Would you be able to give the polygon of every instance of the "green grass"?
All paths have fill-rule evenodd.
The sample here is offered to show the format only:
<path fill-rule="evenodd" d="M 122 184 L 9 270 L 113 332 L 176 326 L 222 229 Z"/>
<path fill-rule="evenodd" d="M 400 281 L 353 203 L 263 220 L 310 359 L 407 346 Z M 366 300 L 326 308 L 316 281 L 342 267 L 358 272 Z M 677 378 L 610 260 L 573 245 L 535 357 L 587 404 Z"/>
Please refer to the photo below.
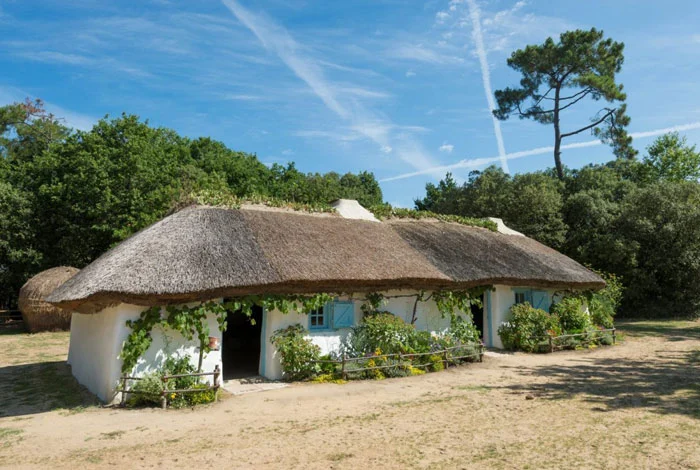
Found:
<path fill-rule="evenodd" d="M 689 339 L 700 339 L 700 321 L 684 320 L 621 320 L 616 322 L 618 329 L 626 333 L 632 337 L 639 337 L 662 336 L 667 337 L 670 341 L 675 341 Z"/>

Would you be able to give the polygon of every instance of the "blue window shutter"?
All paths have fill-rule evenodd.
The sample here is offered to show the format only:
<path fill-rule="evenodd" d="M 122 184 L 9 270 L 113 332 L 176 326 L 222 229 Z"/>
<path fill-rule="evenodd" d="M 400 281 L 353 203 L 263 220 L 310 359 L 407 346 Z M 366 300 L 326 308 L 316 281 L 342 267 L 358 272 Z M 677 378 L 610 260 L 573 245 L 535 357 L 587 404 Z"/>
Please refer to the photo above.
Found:
<path fill-rule="evenodd" d="M 354 326 L 354 306 L 353 302 L 347 301 L 337 301 L 333 303 L 333 328 L 348 328 Z"/>
<path fill-rule="evenodd" d="M 551 304 L 548 293 L 546 291 L 532 290 L 532 304 L 534 308 L 540 309 L 544 310 L 548 312 Z"/>

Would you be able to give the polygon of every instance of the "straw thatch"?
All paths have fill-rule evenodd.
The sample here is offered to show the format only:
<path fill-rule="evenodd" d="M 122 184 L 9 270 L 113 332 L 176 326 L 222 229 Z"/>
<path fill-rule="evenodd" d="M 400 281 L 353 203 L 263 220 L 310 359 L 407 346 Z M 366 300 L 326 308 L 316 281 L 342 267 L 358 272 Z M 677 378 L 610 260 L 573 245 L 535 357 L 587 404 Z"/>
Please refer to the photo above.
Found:
<path fill-rule="evenodd" d="M 388 222 L 413 248 L 427 257 L 430 262 L 456 282 L 468 284 L 500 284 L 536 287 L 567 287 L 583 289 L 604 287 L 604 283 L 600 277 L 564 255 L 532 239 L 523 236 L 500 233 L 457 224 L 434 221 L 407 221 L 399 220 Z"/>
<path fill-rule="evenodd" d="M 143 305 L 156 305 L 247 294 L 375 291 L 397 288 L 421 289 L 456 288 L 497 283 L 516 285 L 575 287 L 586 288 L 604 286 L 600 278 L 569 258 L 530 239 L 452 223 L 423 221 L 381 223 L 272 210 L 193 207 L 177 213 L 136 234 L 105 254 L 51 294 L 48 300 L 56 305 L 84 312 L 95 312 L 109 305 L 125 302 Z"/>
<path fill-rule="evenodd" d="M 69 330 L 71 321 L 71 312 L 59 308 L 45 301 L 46 296 L 80 271 L 72 267 L 57 267 L 42 272 L 29 279 L 22 287 L 19 294 L 19 306 L 25 326 L 29 332 Z"/>

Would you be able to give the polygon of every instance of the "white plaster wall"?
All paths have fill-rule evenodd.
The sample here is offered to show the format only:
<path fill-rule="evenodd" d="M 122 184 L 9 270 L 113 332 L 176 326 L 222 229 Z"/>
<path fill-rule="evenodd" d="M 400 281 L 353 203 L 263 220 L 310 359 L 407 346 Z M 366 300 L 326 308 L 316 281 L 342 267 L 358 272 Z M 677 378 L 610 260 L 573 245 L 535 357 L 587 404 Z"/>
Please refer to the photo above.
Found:
<path fill-rule="evenodd" d="M 282 378 L 282 370 L 279 356 L 274 346 L 270 341 L 270 336 L 277 330 L 296 324 L 300 324 L 308 329 L 308 315 L 296 312 L 291 312 L 284 314 L 278 311 L 265 312 L 260 368 L 260 374 L 269 379 L 278 380 Z M 426 302 L 419 302 L 416 313 L 417 318 L 416 329 L 434 332 L 443 331 L 449 327 L 450 319 L 442 317 L 433 300 Z M 342 340 L 350 332 L 349 328 L 335 330 L 308 331 L 307 337 L 315 344 L 321 348 L 321 354 L 326 354 L 338 351 Z M 410 324 L 415 297 L 386 298 L 386 303 L 380 309 L 392 313 Z M 357 294 L 351 297 L 342 297 L 337 300 L 354 300 L 355 325 L 360 323 L 363 314 L 360 308 L 364 301 L 364 294 Z M 404 295 L 416 295 L 413 291 L 396 291 L 382 292 L 386 297 Z"/>
<path fill-rule="evenodd" d="M 491 291 L 487 298 L 486 304 L 483 308 L 487 319 L 484 323 L 484 337 L 486 346 L 502 349 L 503 344 L 497 332 L 500 325 L 509 318 L 509 310 L 515 303 L 515 287 L 503 285 L 494 285 L 495 291 Z M 548 293 L 550 301 L 552 301 L 555 291 L 554 289 L 544 289 L 538 288 L 535 290 L 543 290 Z M 489 311 L 491 315 L 491 322 L 488 321 L 488 315 Z"/>
<path fill-rule="evenodd" d="M 72 320 L 68 361 L 77 380 L 106 403 L 118 401 L 121 397 L 114 391 L 119 384 L 122 362 L 120 355 L 124 342 L 132 330 L 126 326 L 126 320 L 135 320 L 146 307 L 126 304 L 121 304 L 91 315 L 72 313 Z M 197 366 L 199 353 L 196 341 L 187 341 L 178 333 L 171 330 L 165 331 L 158 327 L 152 333 L 153 342 L 134 368 L 132 375 L 139 376 L 158 369 L 169 355 L 188 355 L 193 365 Z M 221 368 L 221 351 L 212 351 L 203 359 L 203 372 L 213 371 L 217 363 Z M 210 315 L 207 320 L 211 336 L 217 336 L 221 342 L 221 336 L 215 316 Z M 206 377 L 210 382 L 212 377 Z"/>

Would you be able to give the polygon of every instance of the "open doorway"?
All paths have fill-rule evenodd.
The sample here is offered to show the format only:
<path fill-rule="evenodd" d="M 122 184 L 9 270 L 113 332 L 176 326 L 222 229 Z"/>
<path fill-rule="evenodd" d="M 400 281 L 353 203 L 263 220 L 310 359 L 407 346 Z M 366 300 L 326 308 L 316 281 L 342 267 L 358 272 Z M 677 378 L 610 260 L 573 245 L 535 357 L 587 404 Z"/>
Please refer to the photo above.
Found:
<path fill-rule="evenodd" d="M 483 342 L 484 336 L 484 313 L 485 299 L 485 295 L 482 295 L 481 300 L 481 306 L 473 304 L 471 306 L 471 311 L 473 322 L 475 326 L 479 332 L 479 337 Z"/>
<path fill-rule="evenodd" d="M 261 345 L 262 317 L 262 307 L 253 306 L 252 320 L 240 311 L 232 311 L 227 314 L 227 330 L 223 333 L 222 346 L 223 379 L 227 380 L 255 376 L 259 375 L 259 368 Z"/>

